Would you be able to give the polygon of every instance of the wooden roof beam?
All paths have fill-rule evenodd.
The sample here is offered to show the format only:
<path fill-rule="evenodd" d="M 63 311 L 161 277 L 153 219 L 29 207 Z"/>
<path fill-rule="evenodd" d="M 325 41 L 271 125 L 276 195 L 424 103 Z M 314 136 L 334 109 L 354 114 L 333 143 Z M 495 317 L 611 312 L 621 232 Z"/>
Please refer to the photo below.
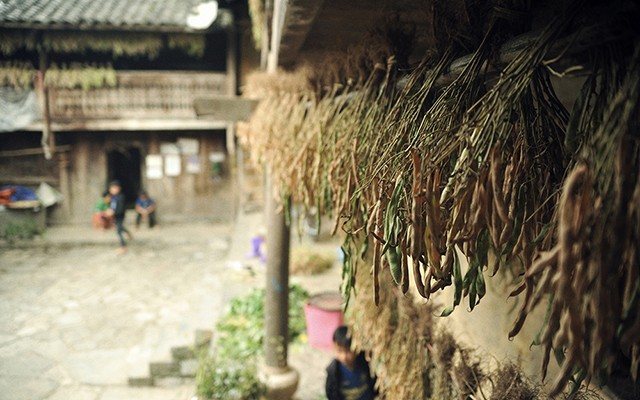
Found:
<path fill-rule="evenodd" d="M 324 4 L 324 0 L 290 0 L 287 5 L 280 42 L 280 50 L 278 60 L 280 65 L 286 65 L 295 62 L 298 55 L 318 15 Z"/>

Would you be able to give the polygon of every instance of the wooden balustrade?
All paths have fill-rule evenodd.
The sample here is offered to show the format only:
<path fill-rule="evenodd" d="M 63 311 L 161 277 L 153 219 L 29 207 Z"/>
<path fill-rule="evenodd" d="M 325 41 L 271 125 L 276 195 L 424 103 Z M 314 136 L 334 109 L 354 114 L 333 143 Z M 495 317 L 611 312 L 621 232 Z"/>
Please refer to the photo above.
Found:
<path fill-rule="evenodd" d="M 221 73 L 147 71 L 143 72 L 118 72 L 118 86 L 90 90 L 49 88 L 51 119 L 113 119 L 178 118 L 196 118 L 193 103 L 196 98 L 226 93 L 226 75 Z"/>

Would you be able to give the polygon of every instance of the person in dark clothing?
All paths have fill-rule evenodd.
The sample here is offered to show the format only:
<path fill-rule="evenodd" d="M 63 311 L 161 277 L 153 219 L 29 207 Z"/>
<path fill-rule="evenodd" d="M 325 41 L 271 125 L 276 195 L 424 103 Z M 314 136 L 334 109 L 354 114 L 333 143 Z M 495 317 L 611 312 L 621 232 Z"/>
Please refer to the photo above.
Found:
<path fill-rule="evenodd" d="M 149 228 L 153 228 L 156 224 L 155 213 L 156 208 L 156 204 L 154 200 L 144 191 L 140 191 L 138 198 L 137 197 L 135 205 L 136 217 L 136 229 L 139 228 L 142 218 L 146 216 L 148 219 Z"/>
<path fill-rule="evenodd" d="M 371 377 L 369 366 L 365 358 L 363 353 L 357 354 L 351 350 L 351 340 L 348 334 L 348 328 L 345 326 L 339 326 L 334 333 L 333 339 L 336 356 L 326 369 L 327 375 L 325 388 L 326 394 L 328 400 L 372 400 L 377 398 L 377 393 L 375 389 L 375 378 Z"/>
<path fill-rule="evenodd" d="M 125 233 L 130 239 L 131 236 L 128 230 L 124 226 L 124 222 L 126 209 L 124 196 L 121 192 L 121 186 L 119 181 L 112 181 L 109 185 L 109 192 L 111 195 L 111 201 L 109 205 L 109 213 L 113 216 L 120 245 L 119 251 L 120 255 L 126 253 L 127 249 L 127 245 L 124 237 Z"/>

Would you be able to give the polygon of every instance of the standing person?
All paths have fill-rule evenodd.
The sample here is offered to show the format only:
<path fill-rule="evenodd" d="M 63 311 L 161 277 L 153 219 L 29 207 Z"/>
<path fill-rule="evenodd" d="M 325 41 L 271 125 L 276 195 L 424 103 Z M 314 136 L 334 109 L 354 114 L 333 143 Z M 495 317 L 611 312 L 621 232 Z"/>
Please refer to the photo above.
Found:
<path fill-rule="evenodd" d="M 119 181 L 115 180 L 110 182 L 108 191 L 111 195 L 111 199 L 109 211 L 112 216 L 113 216 L 120 244 L 119 253 L 123 254 L 127 252 L 127 246 L 124 238 L 124 234 L 128 235 L 129 239 L 131 239 L 131 235 L 124 226 L 124 222 L 126 209 L 124 196 L 121 192 L 122 189 Z"/>
<path fill-rule="evenodd" d="M 139 194 L 138 198 L 136 199 L 135 210 L 137 214 L 136 219 L 136 229 L 139 228 L 142 218 L 146 216 L 148 219 L 149 228 L 153 228 L 156 224 L 155 215 L 156 205 L 153 199 L 149 197 L 147 193 L 143 189 Z"/>
<path fill-rule="evenodd" d="M 334 347 L 336 354 L 335 358 L 326 369 L 327 374 L 326 385 L 326 395 L 328 400 L 373 400 L 377 398 L 377 394 L 375 388 L 375 379 L 371 377 L 369 366 L 362 353 L 357 354 L 351 350 L 351 340 L 346 326 L 340 326 L 335 331 L 333 337 Z"/>

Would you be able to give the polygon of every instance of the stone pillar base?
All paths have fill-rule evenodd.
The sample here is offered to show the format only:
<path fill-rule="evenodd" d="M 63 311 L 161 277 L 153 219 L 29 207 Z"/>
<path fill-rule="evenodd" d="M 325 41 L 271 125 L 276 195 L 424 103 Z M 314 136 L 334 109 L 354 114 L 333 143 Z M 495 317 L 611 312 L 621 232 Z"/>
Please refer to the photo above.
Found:
<path fill-rule="evenodd" d="M 266 398 L 269 400 L 291 400 L 295 392 L 296 392 L 299 381 L 299 374 L 296 370 L 289 367 L 281 368 L 272 367 L 261 364 L 259 371 L 259 379 L 267 386 L 267 394 Z"/>

